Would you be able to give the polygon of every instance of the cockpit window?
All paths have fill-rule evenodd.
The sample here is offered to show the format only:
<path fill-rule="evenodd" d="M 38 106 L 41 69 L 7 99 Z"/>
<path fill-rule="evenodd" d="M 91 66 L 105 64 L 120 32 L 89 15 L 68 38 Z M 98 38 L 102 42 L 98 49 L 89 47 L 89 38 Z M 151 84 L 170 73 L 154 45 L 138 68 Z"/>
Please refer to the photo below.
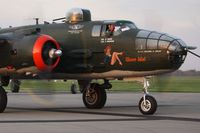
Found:
<path fill-rule="evenodd" d="M 120 21 L 118 22 L 105 24 L 102 30 L 102 36 L 112 37 L 113 36 L 117 36 L 123 33 L 124 32 L 128 31 L 132 29 L 136 29 L 137 28 L 134 24 L 134 23 L 123 21 L 121 23 Z"/>
<path fill-rule="evenodd" d="M 115 33 L 113 34 L 117 35 L 121 34 L 123 32 L 128 31 L 132 29 L 137 29 L 137 26 L 136 28 L 135 24 L 128 22 L 117 22 L 116 24 Z"/>
<path fill-rule="evenodd" d="M 115 27 L 114 36 L 118 36 L 119 35 L 123 32 L 128 31 L 131 29 L 129 26 L 125 25 L 121 26 L 117 26 Z"/>
<path fill-rule="evenodd" d="M 126 21 L 117 21 L 116 24 L 116 26 L 126 26 L 130 28 L 131 29 L 137 29 L 136 25 L 132 22 Z"/>

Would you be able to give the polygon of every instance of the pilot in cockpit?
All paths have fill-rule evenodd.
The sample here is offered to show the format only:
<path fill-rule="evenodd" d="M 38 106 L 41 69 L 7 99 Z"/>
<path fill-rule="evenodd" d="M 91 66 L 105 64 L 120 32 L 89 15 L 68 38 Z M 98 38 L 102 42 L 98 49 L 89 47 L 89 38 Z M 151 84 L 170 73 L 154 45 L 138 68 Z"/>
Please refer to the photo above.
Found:
<path fill-rule="evenodd" d="M 107 24 L 106 33 L 107 38 L 108 37 L 112 37 L 114 33 L 115 29 L 115 25 L 113 24 L 109 24 L 108 26 Z"/>

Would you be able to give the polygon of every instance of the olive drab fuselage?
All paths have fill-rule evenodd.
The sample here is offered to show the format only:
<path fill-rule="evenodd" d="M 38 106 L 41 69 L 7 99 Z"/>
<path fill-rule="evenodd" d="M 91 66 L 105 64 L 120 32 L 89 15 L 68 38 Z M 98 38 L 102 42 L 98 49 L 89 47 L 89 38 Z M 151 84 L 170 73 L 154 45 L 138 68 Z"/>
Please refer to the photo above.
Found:
<path fill-rule="evenodd" d="M 167 34 L 144 30 L 137 28 L 131 21 L 118 20 L 120 21 L 92 21 L 73 23 L 60 23 L 36 25 L 0 30 L 0 38 L 7 36 L 8 44 L 0 47 L 0 74 L 5 74 L 14 76 L 34 78 L 38 76 L 31 76 L 25 73 L 29 72 L 36 75 L 39 73 L 46 74 L 51 74 L 51 78 L 59 79 L 60 78 L 107 78 L 111 77 L 116 78 L 140 76 L 145 76 L 170 72 L 176 70 L 181 66 L 185 59 L 187 52 L 182 48 L 185 44 L 180 40 L 172 37 Z M 28 60 L 27 56 L 31 56 L 32 50 L 30 43 L 35 43 L 33 37 L 37 38 L 40 35 L 48 35 L 57 41 L 62 51 L 62 55 L 56 67 L 50 72 L 45 72 L 37 71 L 36 73 L 35 63 Z M 108 32 L 110 24 L 114 27 L 112 34 Z M 11 66 L 15 69 L 12 71 L 4 69 Z M 26 38 L 21 44 L 19 40 Z M 25 66 L 29 63 L 29 67 Z M 19 71 L 17 70 L 22 70 L 23 72 Z M 10 58 L 5 59 L 6 57 Z"/>

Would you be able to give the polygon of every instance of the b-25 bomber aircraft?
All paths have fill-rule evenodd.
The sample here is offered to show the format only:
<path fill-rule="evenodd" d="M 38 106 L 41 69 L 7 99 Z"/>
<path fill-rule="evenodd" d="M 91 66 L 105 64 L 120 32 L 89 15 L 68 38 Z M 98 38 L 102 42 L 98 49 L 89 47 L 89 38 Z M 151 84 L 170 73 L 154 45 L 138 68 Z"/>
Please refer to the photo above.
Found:
<path fill-rule="evenodd" d="M 111 89 L 112 87 L 109 80 L 139 77 L 144 77 L 144 94 L 139 102 L 139 108 L 142 114 L 148 115 L 155 114 L 157 107 L 157 103 L 154 97 L 148 94 L 148 90 L 149 84 L 145 77 L 149 76 L 162 74 L 172 72 L 178 69 L 184 62 L 188 52 L 189 52 L 197 56 L 195 53 L 191 52 L 196 47 L 188 47 L 182 40 L 169 35 L 168 34 L 145 30 L 138 28 L 132 21 L 123 20 L 91 21 L 91 15 L 90 11 L 86 9 L 74 8 L 68 12 L 65 18 L 55 19 L 53 23 L 47 23 L 13 28 L 3 29 L 0 30 L 0 75 L 1 79 L 0 94 L 0 112 L 4 112 L 7 105 L 7 94 L 3 87 L 8 85 L 11 79 L 19 80 L 24 79 L 45 79 L 49 80 L 54 79 L 60 79 L 67 80 L 72 79 L 78 81 L 83 97 L 83 102 L 86 107 L 90 109 L 99 109 L 104 107 L 107 98 L 106 89 Z M 91 81 L 96 79 L 101 79 L 105 81 L 102 85 Z M 57 23 L 60 19 L 61 23 Z"/>

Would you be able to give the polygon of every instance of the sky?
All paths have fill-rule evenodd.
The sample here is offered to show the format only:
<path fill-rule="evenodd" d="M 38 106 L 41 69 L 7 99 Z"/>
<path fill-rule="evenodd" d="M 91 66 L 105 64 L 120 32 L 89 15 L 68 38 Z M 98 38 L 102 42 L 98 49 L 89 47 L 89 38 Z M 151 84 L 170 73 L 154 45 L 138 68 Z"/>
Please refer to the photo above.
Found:
<path fill-rule="evenodd" d="M 11 26 L 17 26 L 33 24 L 36 22 L 32 18 L 40 17 L 40 21 L 50 21 L 55 18 L 64 17 L 67 11 L 72 8 L 77 7 L 85 8 L 91 10 L 93 20 L 122 19 L 130 20 L 134 22 L 139 28 L 157 31 L 167 33 L 178 37 L 185 41 L 187 45 L 199 47 L 199 48 L 194 51 L 200 55 L 200 0 L 108 0 L 45 0 L 0 0 L 1 5 L 0 12 L 0 27 L 5 28 Z M 183 70 L 189 70 L 193 69 L 200 70 L 200 59 L 197 58 L 189 54 L 185 62 L 180 69 Z"/>

